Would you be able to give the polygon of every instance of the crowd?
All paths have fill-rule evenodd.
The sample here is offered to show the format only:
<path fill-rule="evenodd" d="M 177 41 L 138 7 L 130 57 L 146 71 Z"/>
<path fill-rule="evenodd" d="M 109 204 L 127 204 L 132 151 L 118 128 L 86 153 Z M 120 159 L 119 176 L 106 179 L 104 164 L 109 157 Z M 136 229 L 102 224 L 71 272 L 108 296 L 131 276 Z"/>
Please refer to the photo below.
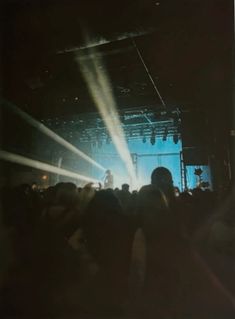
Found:
<path fill-rule="evenodd" d="M 1 203 L 2 211 L 1 222 L 2 260 L 0 283 L 1 287 L 1 318 L 87 318 L 170 318 L 203 318 L 224 319 L 235 318 L 235 223 L 234 200 L 232 195 L 221 202 L 213 191 L 198 188 L 190 192 L 179 193 L 174 187 L 171 173 L 165 167 L 158 167 L 152 172 L 150 184 L 144 186 L 137 192 L 130 193 L 128 184 L 123 184 L 121 190 L 105 189 L 95 190 L 90 183 L 81 189 L 72 183 L 60 183 L 43 191 L 39 191 L 29 185 L 23 185 L 13 188 L 3 188 L 1 192 Z"/>

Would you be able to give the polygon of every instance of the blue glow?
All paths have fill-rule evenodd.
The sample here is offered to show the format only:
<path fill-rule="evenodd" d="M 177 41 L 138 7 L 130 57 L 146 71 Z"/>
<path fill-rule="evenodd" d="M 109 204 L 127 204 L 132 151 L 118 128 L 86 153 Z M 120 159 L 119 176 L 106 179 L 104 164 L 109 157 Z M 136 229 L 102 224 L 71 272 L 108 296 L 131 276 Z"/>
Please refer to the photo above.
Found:
<path fill-rule="evenodd" d="M 197 187 L 198 183 L 198 176 L 195 175 L 194 172 L 196 168 L 201 168 L 203 172 L 201 176 L 202 181 L 205 182 L 209 182 L 209 188 L 212 189 L 211 175 L 211 171 L 209 166 L 199 166 L 190 165 L 186 166 L 186 173 L 187 185 L 189 189 L 192 189 Z"/>
<path fill-rule="evenodd" d="M 155 145 L 152 146 L 148 138 L 146 143 L 142 143 L 142 138 L 135 140 L 130 140 L 128 143 L 128 147 L 134 161 L 134 165 L 138 179 L 138 185 L 134 188 L 138 188 L 144 185 L 150 183 L 150 179 L 153 169 L 159 166 L 166 166 L 172 173 L 175 186 L 182 188 L 181 181 L 180 154 L 182 147 L 181 140 L 176 145 L 173 141 L 172 137 L 168 137 L 166 141 L 162 141 L 162 138 L 157 138 Z M 104 166 L 110 169 L 115 174 L 114 179 L 115 187 L 120 187 L 124 183 L 129 183 L 127 169 L 126 171 L 125 165 L 118 154 L 113 144 L 103 144 L 102 147 L 92 146 L 91 150 L 93 159 Z M 92 166 L 93 171 L 91 175 L 98 179 L 102 179 L 103 175 Z"/>

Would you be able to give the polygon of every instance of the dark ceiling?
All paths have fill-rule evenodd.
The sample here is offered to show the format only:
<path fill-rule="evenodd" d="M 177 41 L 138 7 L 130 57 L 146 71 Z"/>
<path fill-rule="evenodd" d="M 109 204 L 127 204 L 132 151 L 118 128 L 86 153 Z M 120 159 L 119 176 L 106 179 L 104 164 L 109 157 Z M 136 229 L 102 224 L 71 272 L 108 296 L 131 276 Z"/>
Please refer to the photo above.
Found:
<path fill-rule="evenodd" d="M 233 0 L 163 0 L 155 1 L 149 0 L 87 1 L 25 1 L 7 0 L 2 10 L 3 32 L 2 50 L 3 72 L 2 90 L 3 96 L 38 118 L 73 114 L 96 110 L 75 60 L 78 51 L 87 60 L 88 49 L 75 50 L 85 45 L 83 31 L 88 29 L 94 43 L 102 40 L 110 43 L 96 46 L 102 56 L 109 75 L 115 99 L 119 108 L 127 108 L 148 105 L 160 105 L 160 101 L 156 93 L 131 41 L 131 36 L 139 34 L 135 41 L 162 96 L 168 106 L 179 105 L 186 108 L 197 107 L 215 111 L 232 105 L 232 56 L 233 34 Z M 126 40 L 116 41 L 121 37 Z"/>

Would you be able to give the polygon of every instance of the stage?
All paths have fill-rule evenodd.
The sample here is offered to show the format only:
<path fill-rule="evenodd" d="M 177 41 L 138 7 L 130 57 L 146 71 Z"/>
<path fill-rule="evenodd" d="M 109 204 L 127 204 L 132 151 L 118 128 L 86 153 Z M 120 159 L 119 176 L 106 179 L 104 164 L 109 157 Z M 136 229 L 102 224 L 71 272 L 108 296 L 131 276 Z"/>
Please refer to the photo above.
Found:
<path fill-rule="evenodd" d="M 102 120 L 98 114 L 85 114 L 66 119 L 45 120 L 44 124 L 50 127 L 77 147 L 106 169 L 110 169 L 114 177 L 114 188 L 120 188 L 123 183 L 129 183 L 132 190 L 137 190 L 142 186 L 150 183 L 150 177 L 154 168 L 161 166 L 168 168 L 171 172 L 173 176 L 174 185 L 182 191 L 187 188 L 191 189 L 197 187 L 199 183 L 199 177 L 194 174 L 195 169 L 201 168 L 203 172 L 200 178 L 200 181 L 209 183 L 209 186 L 212 190 L 212 178 L 209 163 L 207 160 L 196 159 L 194 155 L 193 160 L 185 157 L 184 140 L 185 133 L 182 135 L 182 128 L 181 115 L 178 108 L 173 108 L 170 113 L 160 109 L 158 111 L 151 109 L 139 109 L 126 110 L 120 114 L 120 118 L 125 136 L 126 144 L 132 160 L 137 179 L 134 184 L 131 179 L 127 170 L 125 161 L 121 157 L 108 133 Z M 105 172 L 81 158 L 80 159 L 74 154 L 66 150 L 59 150 L 58 148 L 53 151 L 52 161 L 56 165 L 77 172 L 83 172 L 84 175 L 91 176 L 103 183 Z M 61 176 L 57 176 L 54 182 L 63 181 L 68 181 L 69 179 Z M 84 186 L 84 182 L 74 181 L 77 185 Z M 192 155 L 196 154 L 195 150 L 191 150 Z"/>

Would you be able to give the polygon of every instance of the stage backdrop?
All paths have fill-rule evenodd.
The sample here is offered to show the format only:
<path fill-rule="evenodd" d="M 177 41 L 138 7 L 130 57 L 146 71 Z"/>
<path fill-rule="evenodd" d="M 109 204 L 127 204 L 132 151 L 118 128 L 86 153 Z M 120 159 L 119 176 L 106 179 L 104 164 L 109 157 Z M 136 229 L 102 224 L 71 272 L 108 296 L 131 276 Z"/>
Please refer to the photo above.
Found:
<path fill-rule="evenodd" d="M 128 147 L 131 154 L 139 182 L 134 188 L 139 188 L 143 185 L 150 183 L 151 174 L 154 168 L 161 166 L 167 167 L 172 173 L 175 186 L 178 186 L 181 190 L 181 178 L 180 157 L 180 153 L 182 149 L 181 140 L 176 145 L 173 141 L 172 137 L 168 137 L 166 141 L 163 141 L 162 138 L 156 138 L 156 142 L 153 146 L 148 139 L 145 144 L 141 139 L 128 141 Z M 112 143 L 109 144 L 103 143 L 102 146 L 93 145 L 91 149 L 91 157 L 114 173 L 114 187 L 120 187 L 124 183 L 130 183 L 124 162 L 120 158 L 120 157 Z M 98 179 L 102 180 L 105 175 L 94 167 L 92 169 L 92 175 Z"/>

